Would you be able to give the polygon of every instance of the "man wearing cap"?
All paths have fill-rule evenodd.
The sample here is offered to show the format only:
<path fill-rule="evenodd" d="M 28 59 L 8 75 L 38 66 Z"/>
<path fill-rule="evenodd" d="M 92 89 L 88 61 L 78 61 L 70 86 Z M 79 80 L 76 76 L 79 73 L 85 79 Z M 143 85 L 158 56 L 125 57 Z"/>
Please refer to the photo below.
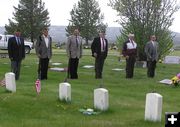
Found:
<path fill-rule="evenodd" d="M 122 52 L 123 55 L 126 59 L 126 78 L 133 78 L 134 69 L 134 65 L 136 60 L 137 50 L 137 45 L 135 41 L 134 40 L 134 34 L 129 33 L 131 34 L 128 35 L 128 39 L 125 43 L 124 41 Z"/>
<path fill-rule="evenodd" d="M 95 77 L 96 79 L 100 79 L 102 78 L 102 74 L 104 62 L 107 56 L 108 50 L 108 42 L 106 38 L 105 37 L 105 33 L 106 32 L 102 31 L 99 33 L 99 37 L 94 38 L 94 39 L 91 46 L 92 55 L 95 59 Z"/>
<path fill-rule="evenodd" d="M 158 51 L 158 42 L 156 41 L 156 37 L 155 35 L 151 35 L 150 37 L 150 41 L 146 43 L 145 50 L 145 51 L 147 58 L 147 69 L 148 67 L 147 72 L 147 76 L 151 78 L 153 78 L 155 74 L 156 63 L 158 59 L 158 54 L 159 56 Z"/>

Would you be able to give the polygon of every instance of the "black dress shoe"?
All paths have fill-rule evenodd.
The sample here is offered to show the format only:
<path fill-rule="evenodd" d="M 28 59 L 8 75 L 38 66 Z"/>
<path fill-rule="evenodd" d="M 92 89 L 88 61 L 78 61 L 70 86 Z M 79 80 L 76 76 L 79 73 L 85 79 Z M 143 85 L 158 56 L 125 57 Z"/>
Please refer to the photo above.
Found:
<path fill-rule="evenodd" d="M 78 77 L 72 77 L 69 79 L 78 79 Z"/>

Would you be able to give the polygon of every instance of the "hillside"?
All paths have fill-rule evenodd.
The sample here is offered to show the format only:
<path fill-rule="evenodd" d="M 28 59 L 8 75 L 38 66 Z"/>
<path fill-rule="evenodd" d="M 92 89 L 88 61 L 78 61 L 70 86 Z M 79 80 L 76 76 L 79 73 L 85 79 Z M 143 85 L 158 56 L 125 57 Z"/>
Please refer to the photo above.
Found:
<path fill-rule="evenodd" d="M 60 43 L 65 42 L 67 41 L 66 32 L 65 30 L 66 26 L 52 26 L 51 25 L 50 30 L 49 32 L 52 37 L 54 42 L 62 42 Z M 116 40 L 116 38 L 119 34 L 120 36 L 120 28 L 118 27 L 109 27 L 107 28 L 106 37 L 108 38 L 109 42 L 115 42 Z"/>
<path fill-rule="evenodd" d="M 173 40 L 174 44 L 174 47 L 178 46 L 179 48 L 180 44 L 180 33 L 176 32 L 173 32 L 172 36 L 173 35 L 174 36 Z"/>
<path fill-rule="evenodd" d="M 53 42 L 62 42 L 60 43 L 65 42 L 67 41 L 66 32 L 65 30 L 66 26 L 51 26 L 49 32 L 50 35 L 52 36 Z M 120 33 L 120 28 L 118 27 L 108 27 L 107 30 L 106 35 L 110 43 L 111 42 L 115 42 L 116 38 Z M 0 34 L 3 34 L 5 30 L 5 29 L 4 27 L 0 27 Z"/>
<path fill-rule="evenodd" d="M 66 26 L 52 26 L 51 25 L 50 30 L 49 32 L 53 39 L 53 42 L 58 42 L 62 43 L 67 41 L 66 32 L 65 30 Z M 106 32 L 106 36 L 110 43 L 114 43 L 115 42 L 118 35 L 120 35 L 120 27 L 108 27 Z M 175 32 L 174 31 L 172 35 L 174 36 L 174 46 L 180 46 L 180 33 Z M 4 27 L 0 27 L 0 34 L 3 34 L 5 30 Z"/>

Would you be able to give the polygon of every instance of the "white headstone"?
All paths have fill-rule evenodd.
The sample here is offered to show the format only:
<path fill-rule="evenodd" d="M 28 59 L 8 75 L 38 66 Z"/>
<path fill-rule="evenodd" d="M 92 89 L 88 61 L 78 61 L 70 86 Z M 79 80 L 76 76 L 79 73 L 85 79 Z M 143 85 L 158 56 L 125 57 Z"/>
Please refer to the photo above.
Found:
<path fill-rule="evenodd" d="M 52 63 L 52 65 L 57 66 L 57 65 L 61 65 L 63 63 Z"/>
<path fill-rule="evenodd" d="M 54 67 L 49 69 L 52 71 L 64 72 L 65 70 L 65 68 Z"/>
<path fill-rule="evenodd" d="M 94 92 L 94 108 L 104 111 L 108 109 L 109 107 L 109 99 L 108 90 L 107 90 L 103 88 L 97 88 L 99 89 L 95 89 Z"/>
<path fill-rule="evenodd" d="M 5 80 L 6 88 L 7 90 L 12 92 L 16 92 L 16 85 L 15 78 L 15 74 L 11 72 L 9 72 L 5 74 Z"/>
<path fill-rule="evenodd" d="M 145 113 L 145 120 L 157 122 L 155 121 L 161 121 L 162 107 L 162 98 L 163 98 L 160 94 L 156 93 L 148 93 L 147 95 L 146 93 L 146 98 Z"/>
<path fill-rule="evenodd" d="M 173 85 L 171 84 L 173 83 L 171 79 L 164 79 L 158 82 L 169 85 Z"/>
<path fill-rule="evenodd" d="M 136 67 L 140 67 L 145 68 L 147 67 L 147 62 L 145 61 L 136 61 L 135 64 Z"/>
<path fill-rule="evenodd" d="M 166 56 L 164 60 L 164 63 L 169 64 L 179 64 L 180 62 L 180 57 L 178 56 Z"/>
<path fill-rule="evenodd" d="M 145 60 L 143 63 L 143 66 L 141 67 L 146 68 L 147 66 L 147 62 Z"/>
<path fill-rule="evenodd" d="M 92 68 L 95 66 L 93 65 L 84 65 L 83 68 L 88 68 L 86 69 Z"/>
<path fill-rule="evenodd" d="M 59 99 L 61 100 L 65 100 L 66 102 L 70 102 L 71 100 L 71 85 L 69 83 L 63 82 L 65 83 L 60 83 L 59 86 Z"/>
<path fill-rule="evenodd" d="M 116 71 L 124 71 L 126 69 L 114 68 L 111 70 Z"/>

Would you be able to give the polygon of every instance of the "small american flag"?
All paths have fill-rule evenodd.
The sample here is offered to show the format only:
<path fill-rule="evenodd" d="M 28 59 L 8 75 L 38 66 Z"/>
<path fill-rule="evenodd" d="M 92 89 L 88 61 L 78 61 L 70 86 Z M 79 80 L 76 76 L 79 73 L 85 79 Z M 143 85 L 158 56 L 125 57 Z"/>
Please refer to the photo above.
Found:
<path fill-rule="evenodd" d="M 38 78 L 35 83 L 35 86 L 37 94 L 39 94 L 41 90 L 41 82 Z"/>
<path fill-rule="evenodd" d="M 1 80 L 0 83 L 1 86 L 5 86 L 6 85 L 5 78 Z"/>

